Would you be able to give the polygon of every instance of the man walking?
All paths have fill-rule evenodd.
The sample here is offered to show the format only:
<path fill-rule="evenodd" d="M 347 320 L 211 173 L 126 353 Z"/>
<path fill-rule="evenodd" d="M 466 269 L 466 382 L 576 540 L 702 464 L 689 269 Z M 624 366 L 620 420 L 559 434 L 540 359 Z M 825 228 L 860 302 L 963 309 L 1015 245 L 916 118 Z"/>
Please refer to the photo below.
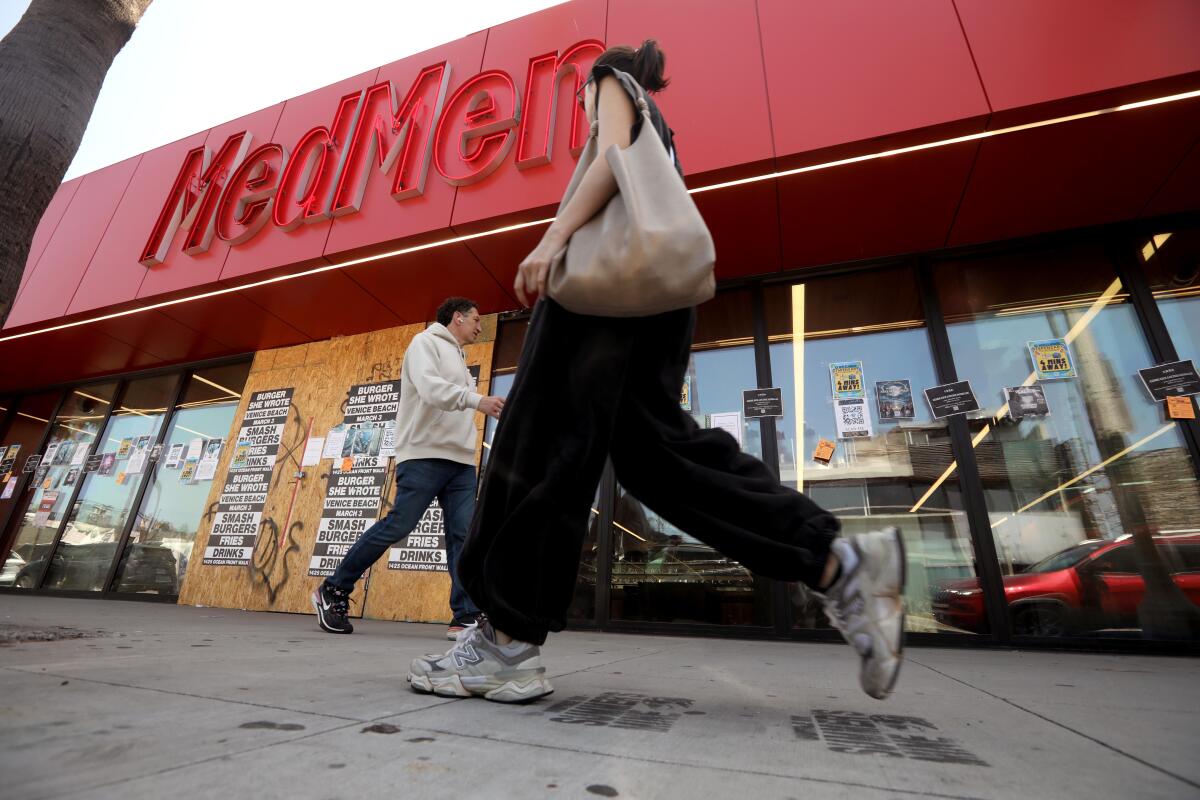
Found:
<path fill-rule="evenodd" d="M 354 630 L 348 619 L 348 599 L 356 581 L 390 547 L 411 532 L 435 497 L 443 510 L 451 587 L 450 600 L 453 620 L 447 634 L 450 639 L 479 616 L 480 611 L 459 583 L 456 564 L 475 510 L 476 488 L 475 450 L 477 435 L 474 419 L 475 410 L 498 419 L 504 404 L 503 398 L 478 394 L 465 362 L 464 346 L 474 342 L 482 330 L 476 302 L 460 297 L 450 297 L 439 306 L 436 315 L 437 322 L 415 337 L 405 352 L 402 369 L 399 414 L 396 436 L 396 500 L 390 512 L 366 531 L 350 549 L 335 572 L 314 590 L 311 598 L 321 629 L 333 633 L 350 633 Z"/>

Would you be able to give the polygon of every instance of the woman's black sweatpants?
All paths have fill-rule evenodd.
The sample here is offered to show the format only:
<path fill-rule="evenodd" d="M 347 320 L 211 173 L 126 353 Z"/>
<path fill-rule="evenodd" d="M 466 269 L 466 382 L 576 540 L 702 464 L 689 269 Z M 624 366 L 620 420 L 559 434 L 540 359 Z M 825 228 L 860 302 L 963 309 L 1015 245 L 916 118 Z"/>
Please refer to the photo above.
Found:
<path fill-rule="evenodd" d="M 498 630 L 523 641 L 542 645 L 549 631 L 562 630 L 574 592 L 581 550 L 596 489 L 608 456 L 623 487 L 664 519 L 764 577 L 817 585 L 839 525 L 835 517 L 801 494 L 783 486 L 763 462 L 742 452 L 733 436 L 720 429 L 701 429 L 679 404 L 696 319 L 694 308 L 639 319 L 580 316 L 547 299 L 536 304 L 516 375 L 493 440 L 473 522 L 457 568 L 466 590 Z"/>

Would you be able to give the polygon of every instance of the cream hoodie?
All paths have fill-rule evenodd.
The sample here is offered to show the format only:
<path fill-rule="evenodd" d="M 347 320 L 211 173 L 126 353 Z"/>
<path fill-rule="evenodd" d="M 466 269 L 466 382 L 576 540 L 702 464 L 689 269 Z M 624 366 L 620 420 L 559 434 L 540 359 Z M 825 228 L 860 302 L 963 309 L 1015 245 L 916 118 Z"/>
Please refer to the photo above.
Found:
<path fill-rule="evenodd" d="M 439 458 L 472 465 L 476 462 L 475 450 L 478 436 L 474 416 L 482 396 L 474 391 L 475 383 L 465 363 L 465 354 L 448 328 L 439 323 L 435 323 L 414 338 L 407 349 L 403 360 L 396 449 L 396 463 L 414 459 Z"/>

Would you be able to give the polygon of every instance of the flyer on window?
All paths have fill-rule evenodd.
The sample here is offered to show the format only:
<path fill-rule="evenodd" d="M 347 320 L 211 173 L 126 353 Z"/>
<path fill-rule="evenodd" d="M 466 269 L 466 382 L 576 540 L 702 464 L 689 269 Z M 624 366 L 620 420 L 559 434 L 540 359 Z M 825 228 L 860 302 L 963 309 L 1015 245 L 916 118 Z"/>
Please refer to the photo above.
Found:
<path fill-rule="evenodd" d="M 831 362 L 829 366 L 833 396 L 834 400 L 849 399 L 863 399 L 865 395 L 865 379 L 861 361 L 849 361 L 845 362 Z"/>
<path fill-rule="evenodd" d="M 910 381 L 906 379 L 876 381 L 877 406 L 880 420 L 885 421 L 905 419 L 913 419 L 915 414 Z"/>
<path fill-rule="evenodd" d="M 1041 340 L 1027 341 L 1027 348 L 1037 376 L 1038 380 L 1053 380 L 1075 378 L 1077 374 L 1069 348 L 1064 339 L 1047 339 Z"/>
<path fill-rule="evenodd" d="M 146 452 L 134 450 L 132 453 L 126 466 L 125 471 L 128 475 L 141 474 L 144 469 L 146 461 Z"/>
<path fill-rule="evenodd" d="M 132 448 L 133 442 L 133 438 L 125 438 L 120 441 L 117 456 L 118 459 L 123 459 L 128 457 Z"/>
<path fill-rule="evenodd" d="M 98 471 L 99 474 L 107 476 L 113 474 L 116 461 L 116 454 L 112 452 L 101 454 L 101 459 Z"/>
<path fill-rule="evenodd" d="M 868 438 L 873 435 L 870 416 L 867 409 L 866 401 L 862 399 L 840 399 L 835 402 L 835 417 L 838 439 Z"/>
<path fill-rule="evenodd" d="M 169 448 L 165 466 L 170 469 L 176 469 L 180 467 L 183 459 L 184 443 L 175 443 Z"/>
<path fill-rule="evenodd" d="M 1036 384 L 1030 386 L 1008 387 L 1004 389 L 1005 399 L 1008 405 L 1010 419 L 1019 420 L 1025 417 L 1032 417 L 1045 416 L 1049 414 L 1049 409 L 1044 387 Z"/>

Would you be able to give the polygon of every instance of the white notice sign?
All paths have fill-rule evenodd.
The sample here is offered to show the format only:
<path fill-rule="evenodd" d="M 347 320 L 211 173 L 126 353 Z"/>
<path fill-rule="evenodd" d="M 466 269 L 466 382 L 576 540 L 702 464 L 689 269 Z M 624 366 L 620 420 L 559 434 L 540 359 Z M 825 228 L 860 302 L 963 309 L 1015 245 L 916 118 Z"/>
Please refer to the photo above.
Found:
<path fill-rule="evenodd" d="M 868 438 L 872 436 L 871 418 L 867 408 L 865 399 L 856 398 L 836 400 L 834 410 L 838 439 Z"/>
<path fill-rule="evenodd" d="M 326 441 L 325 437 L 311 437 L 307 440 L 301 463 L 302 466 L 315 466 L 319 464 L 324 446 Z"/>

